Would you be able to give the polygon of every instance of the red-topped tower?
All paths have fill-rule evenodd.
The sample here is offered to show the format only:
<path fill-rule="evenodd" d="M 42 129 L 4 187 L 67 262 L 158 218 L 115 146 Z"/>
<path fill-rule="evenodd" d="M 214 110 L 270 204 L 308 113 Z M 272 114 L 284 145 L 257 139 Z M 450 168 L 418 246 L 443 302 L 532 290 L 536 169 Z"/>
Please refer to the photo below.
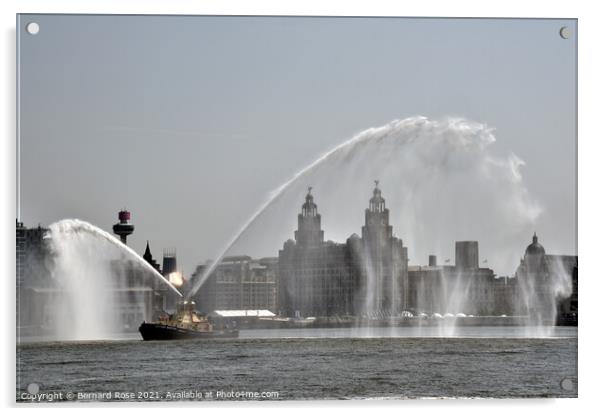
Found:
<path fill-rule="evenodd" d="M 127 236 L 133 233 L 134 229 L 134 225 L 130 223 L 131 217 L 131 213 L 125 209 L 118 212 L 118 216 L 119 222 L 113 226 L 113 232 L 117 235 L 119 235 L 122 243 L 127 245 Z"/>

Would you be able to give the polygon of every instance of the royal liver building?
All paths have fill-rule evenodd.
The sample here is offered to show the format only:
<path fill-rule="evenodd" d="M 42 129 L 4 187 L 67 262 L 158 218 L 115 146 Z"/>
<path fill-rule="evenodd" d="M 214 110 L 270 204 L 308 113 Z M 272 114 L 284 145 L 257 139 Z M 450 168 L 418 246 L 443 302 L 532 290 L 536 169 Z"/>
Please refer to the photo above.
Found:
<path fill-rule="evenodd" d="M 392 227 L 389 223 L 389 212 L 377 182 L 365 213 L 365 224 L 362 228 L 361 238 L 356 234 L 351 235 L 344 244 L 324 242 L 321 218 L 310 187 L 298 218 L 298 228 L 295 232 L 295 239 L 286 241 L 279 253 L 278 292 L 278 307 L 280 314 L 288 316 L 332 316 L 361 315 L 375 317 L 384 317 L 398 314 L 405 308 L 408 277 L 407 249 L 400 239 L 393 237 Z"/>

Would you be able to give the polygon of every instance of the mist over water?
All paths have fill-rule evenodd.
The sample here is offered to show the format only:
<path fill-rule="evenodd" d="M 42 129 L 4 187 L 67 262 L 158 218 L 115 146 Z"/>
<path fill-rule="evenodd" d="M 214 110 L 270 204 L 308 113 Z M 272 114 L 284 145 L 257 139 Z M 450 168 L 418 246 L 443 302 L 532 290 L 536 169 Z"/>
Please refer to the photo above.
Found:
<path fill-rule="evenodd" d="M 433 120 L 418 116 L 390 122 L 386 125 L 365 130 L 330 150 L 300 170 L 270 195 L 218 254 L 188 294 L 194 294 L 226 253 L 235 249 L 243 252 L 247 246 L 273 247 L 266 255 L 276 255 L 283 242 L 292 237 L 297 214 L 308 186 L 312 186 L 326 238 L 342 243 L 353 233 L 360 234 L 374 179 L 378 179 L 386 202 L 394 232 L 408 248 L 410 264 L 426 264 L 429 254 L 436 254 L 441 265 L 447 260 L 454 262 L 454 242 L 461 240 L 478 240 L 481 266 L 493 268 L 497 275 L 513 275 L 524 249 L 525 237 L 532 233 L 542 208 L 525 186 L 520 171 L 524 163 L 517 155 L 496 153 L 494 130 L 484 124 L 460 118 Z"/>
<path fill-rule="evenodd" d="M 55 332 L 53 337 L 63 340 L 83 340 L 110 339 L 123 330 L 124 325 L 118 304 L 121 290 L 128 287 L 128 279 L 131 274 L 136 272 L 159 279 L 173 290 L 179 293 L 168 281 L 135 252 L 112 235 L 89 223 L 75 219 L 66 219 L 51 224 L 45 237 L 51 254 L 48 259 L 52 289 L 56 289 L 55 294 L 49 297 L 45 308 L 48 324 Z M 133 299 L 136 294 L 128 293 L 131 304 L 143 310 L 143 299 Z"/>
<path fill-rule="evenodd" d="M 518 279 L 519 291 L 519 296 L 518 303 L 521 310 L 529 316 L 529 326 L 524 328 L 525 334 L 534 337 L 551 336 L 553 329 L 553 325 L 558 314 L 559 301 L 570 298 L 573 289 L 572 284 L 572 271 L 567 268 L 558 257 L 551 256 L 546 258 L 546 270 L 543 274 L 545 277 L 545 283 L 538 282 L 535 276 L 525 273 Z"/>

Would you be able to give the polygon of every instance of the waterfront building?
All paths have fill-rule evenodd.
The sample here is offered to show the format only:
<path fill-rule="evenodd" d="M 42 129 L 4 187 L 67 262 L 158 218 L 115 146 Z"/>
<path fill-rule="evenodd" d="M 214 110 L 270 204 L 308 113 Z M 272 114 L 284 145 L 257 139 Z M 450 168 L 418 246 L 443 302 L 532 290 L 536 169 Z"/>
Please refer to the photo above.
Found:
<path fill-rule="evenodd" d="M 278 311 L 281 315 L 293 317 L 307 317 L 341 315 L 353 315 L 357 308 L 355 294 L 359 285 L 359 268 L 353 263 L 352 254 L 349 244 L 339 244 L 331 242 L 324 242 L 316 246 L 308 246 L 298 245 L 294 240 L 288 240 L 279 254 L 278 275 Z"/>
<path fill-rule="evenodd" d="M 578 256 L 560 255 L 548 255 L 548 260 L 553 264 L 557 265 L 557 268 L 561 270 L 561 273 L 569 278 L 571 283 L 570 293 L 567 297 L 566 292 L 562 293 L 557 302 L 557 324 L 577 325 L 578 315 Z"/>
<path fill-rule="evenodd" d="M 16 264 L 17 280 L 18 284 L 27 285 L 43 283 L 47 274 L 47 268 L 44 261 L 47 248 L 44 242 L 43 238 L 48 229 L 39 225 L 34 228 L 28 228 L 24 226 L 22 222 L 16 222 Z"/>
<path fill-rule="evenodd" d="M 276 278 L 277 258 L 269 258 L 253 259 L 248 256 L 230 256 L 223 258 L 206 280 L 195 295 L 194 299 L 200 312 L 208 314 L 216 310 L 267 310 L 274 311 L 276 307 Z M 193 285 L 196 280 L 201 278 L 207 265 L 199 265 L 192 275 L 189 284 Z"/>
<path fill-rule="evenodd" d="M 35 293 L 35 289 L 42 290 L 47 290 L 52 286 L 49 277 L 48 263 L 46 261 L 47 248 L 43 238 L 48 229 L 40 226 L 29 228 L 17 220 L 16 225 L 16 293 L 17 325 L 21 328 L 27 328 L 40 324 L 44 319 L 43 314 L 37 312 L 36 307 L 31 305 L 37 304 L 37 299 Z"/>
<path fill-rule="evenodd" d="M 408 269 L 407 248 L 403 246 L 402 240 L 393 236 L 393 229 L 389 222 L 389 210 L 386 206 L 378 181 L 375 181 L 375 186 L 372 197 L 369 202 L 369 206 L 365 211 L 365 224 L 362 228 L 361 252 L 353 251 L 362 264 L 361 273 L 360 302 L 364 304 L 364 313 L 371 315 L 377 314 L 387 316 L 396 315 L 407 309 L 408 295 Z"/>
<path fill-rule="evenodd" d="M 184 277 L 177 267 L 177 256 L 175 248 L 163 249 L 162 274 L 163 276 L 178 289 L 184 285 Z M 175 312 L 177 308 L 177 304 L 182 299 L 176 293 L 172 291 L 165 292 L 165 309 L 171 312 Z"/>
<path fill-rule="evenodd" d="M 475 269 L 479 267 L 479 258 L 478 241 L 457 241 L 455 244 L 455 265 L 457 268 L 468 269 Z"/>
<path fill-rule="evenodd" d="M 175 249 L 171 248 L 172 249 L 164 249 L 163 254 L 163 274 L 166 278 L 172 273 L 177 271 L 177 257 Z"/>
<path fill-rule="evenodd" d="M 248 272 L 242 278 L 242 307 L 246 310 L 265 310 L 274 311 L 276 307 L 276 278 L 278 263 L 278 259 L 273 257 L 267 257 L 255 261 L 251 261 Z"/>
<path fill-rule="evenodd" d="M 456 265 L 437 265 L 435 256 L 429 256 L 429 266 L 410 266 L 408 274 L 409 287 L 407 309 L 414 314 L 425 313 L 429 315 L 435 313 L 443 314 L 448 313 L 454 314 L 491 315 L 496 314 L 496 288 L 500 283 L 495 277 L 492 269 L 479 267 L 478 248 L 478 242 L 474 241 L 456 242 Z"/>
<path fill-rule="evenodd" d="M 278 277 L 278 309 L 281 314 L 295 317 L 347 315 L 390 316 L 401 312 L 404 306 L 404 294 L 407 289 L 407 250 L 400 239 L 393 236 L 392 227 L 389 223 L 389 213 L 377 181 L 368 207 L 365 211 L 365 224 L 362 228 L 362 237 L 354 234 L 343 244 L 324 240 L 324 233 L 321 227 L 321 218 L 310 187 L 298 218 L 298 229 L 294 232 L 295 240 L 288 240 L 279 252 Z"/>
<path fill-rule="evenodd" d="M 318 212 L 310 187 L 298 217 L 298 228 L 294 233 L 295 240 L 286 240 L 278 258 L 278 311 L 280 315 L 297 317 L 318 316 L 327 316 L 337 314 L 352 314 L 354 310 L 353 299 L 358 277 L 349 260 L 350 252 L 347 245 L 324 241 L 324 233 L 321 227 L 321 216 Z"/>
<path fill-rule="evenodd" d="M 351 261 L 351 252 L 348 245 L 324 241 L 324 233 L 321 227 L 321 216 L 319 212 L 310 187 L 298 217 L 298 228 L 294 233 L 295 239 L 286 241 L 278 256 L 278 311 L 280 315 L 296 317 L 342 315 L 352 315 L 355 309 L 354 298 L 359 276 Z"/>
<path fill-rule="evenodd" d="M 495 315 L 518 315 L 515 299 L 519 296 L 519 288 L 517 282 L 516 276 L 502 276 L 494 279 L 492 284 L 494 295 L 494 301 L 493 310 Z"/>
<path fill-rule="evenodd" d="M 436 262 L 429 262 L 429 266 L 409 266 L 408 271 L 408 300 L 406 310 L 415 315 L 424 314 L 431 315 L 435 313 L 444 314 L 446 311 L 446 302 L 443 266 L 436 265 Z"/>
<path fill-rule="evenodd" d="M 534 233 L 531 243 L 527 247 L 516 272 L 516 277 L 519 288 L 517 298 L 515 299 L 517 312 L 529 316 L 539 322 L 546 322 L 556 311 L 558 320 L 568 324 L 576 324 L 578 311 L 577 282 L 578 269 L 577 256 L 561 255 L 547 255 L 545 249 L 539 242 L 538 236 Z"/>

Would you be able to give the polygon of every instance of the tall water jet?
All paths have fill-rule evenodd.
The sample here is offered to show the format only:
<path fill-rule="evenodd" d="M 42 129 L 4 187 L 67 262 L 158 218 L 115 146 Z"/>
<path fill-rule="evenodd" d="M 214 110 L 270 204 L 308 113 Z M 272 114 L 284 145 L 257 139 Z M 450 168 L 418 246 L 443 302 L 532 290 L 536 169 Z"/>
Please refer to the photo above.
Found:
<path fill-rule="evenodd" d="M 529 325 L 525 335 L 536 336 L 549 336 L 552 332 L 557 319 L 560 304 L 571 297 L 573 286 L 572 278 L 574 270 L 577 266 L 575 257 L 569 256 L 547 255 L 543 246 L 539 243 L 537 235 L 533 234 L 533 241 L 527 248 L 516 273 L 518 281 L 519 289 L 516 308 L 518 312 L 527 316 Z"/>
<path fill-rule="evenodd" d="M 450 242 L 462 239 L 479 240 L 487 252 L 490 267 L 502 274 L 510 274 L 516 267 L 516 243 L 525 232 L 532 228 L 541 210 L 524 185 L 520 172 L 523 162 L 512 153 L 505 156 L 497 155 L 494 151 L 495 138 L 492 129 L 483 124 L 461 119 L 449 118 L 437 121 L 422 117 L 411 117 L 366 130 L 328 151 L 299 171 L 274 191 L 224 247 L 193 285 L 187 296 L 192 296 L 203 284 L 227 251 L 235 244 L 248 229 L 260 224 L 264 229 L 256 236 L 270 234 L 276 243 L 286 240 L 290 234 L 289 221 L 282 219 L 283 213 L 290 213 L 308 184 L 313 185 L 320 198 L 323 217 L 328 224 L 329 240 L 344 241 L 361 223 L 360 212 L 366 205 L 366 193 L 359 191 L 376 179 L 380 179 L 387 192 L 388 206 L 392 207 L 391 223 L 410 251 L 410 259 L 423 258 L 434 252 L 450 258 Z M 262 219 L 265 211 L 270 211 L 269 224 Z M 284 226 L 277 227 L 279 219 Z"/>
<path fill-rule="evenodd" d="M 105 231 L 87 222 L 75 219 L 66 219 L 51 224 L 45 238 L 49 250 L 48 265 L 51 274 L 48 289 L 53 293 L 45 311 L 49 327 L 53 328 L 58 339 L 86 340 L 111 338 L 123 330 L 124 323 L 117 304 L 124 299 L 136 310 L 127 313 L 138 313 L 143 316 L 149 312 L 143 310 L 143 295 L 131 290 L 133 286 L 142 282 L 152 287 L 159 283 L 181 295 L 176 288 L 133 250 Z"/>

